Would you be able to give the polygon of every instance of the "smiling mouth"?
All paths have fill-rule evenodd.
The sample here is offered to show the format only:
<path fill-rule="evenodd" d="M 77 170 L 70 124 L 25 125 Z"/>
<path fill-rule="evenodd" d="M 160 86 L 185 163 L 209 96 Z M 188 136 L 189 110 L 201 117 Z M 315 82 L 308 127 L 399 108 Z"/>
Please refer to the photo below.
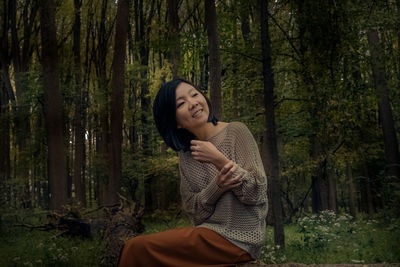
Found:
<path fill-rule="evenodd" d="M 192 116 L 194 118 L 201 114 L 203 110 L 201 109 L 197 110 L 194 114 L 193 112 Z"/>

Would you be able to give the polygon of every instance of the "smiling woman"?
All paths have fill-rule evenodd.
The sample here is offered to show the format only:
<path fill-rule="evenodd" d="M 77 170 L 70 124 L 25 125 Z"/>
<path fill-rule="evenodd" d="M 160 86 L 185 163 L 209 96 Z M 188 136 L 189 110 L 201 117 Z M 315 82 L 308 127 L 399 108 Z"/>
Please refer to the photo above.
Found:
<path fill-rule="evenodd" d="M 210 101 L 188 81 L 176 79 L 162 86 L 155 99 L 153 109 L 156 126 L 167 145 L 179 152 L 180 188 L 183 209 L 191 219 L 194 227 L 181 228 L 150 235 L 143 235 L 127 241 L 121 253 L 119 266 L 233 266 L 237 263 L 249 261 L 258 257 L 265 237 L 265 219 L 267 212 L 267 182 L 257 145 L 251 133 L 244 124 L 237 122 L 220 122 L 213 114 Z"/>

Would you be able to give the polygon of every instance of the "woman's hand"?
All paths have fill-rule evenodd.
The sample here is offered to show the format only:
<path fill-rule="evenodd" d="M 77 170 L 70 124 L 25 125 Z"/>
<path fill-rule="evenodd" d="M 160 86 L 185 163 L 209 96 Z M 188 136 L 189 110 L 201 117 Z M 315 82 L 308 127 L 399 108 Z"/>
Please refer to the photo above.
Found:
<path fill-rule="evenodd" d="M 219 187 L 225 191 L 231 190 L 235 188 L 240 186 L 242 183 L 242 174 L 238 176 L 234 177 L 233 178 L 233 173 L 236 171 L 237 167 L 232 161 L 230 161 L 221 169 L 216 178 L 216 182 Z"/>
<path fill-rule="evenodd" d="M 191 150 L 191 154 L 195 160 L 202 162 L 214 164 L 218 170 L 222 171 L 221 170 L 230 160 L 224 155 L 210 142 L 206 141 L 192 140 L 190 150 Z"/>

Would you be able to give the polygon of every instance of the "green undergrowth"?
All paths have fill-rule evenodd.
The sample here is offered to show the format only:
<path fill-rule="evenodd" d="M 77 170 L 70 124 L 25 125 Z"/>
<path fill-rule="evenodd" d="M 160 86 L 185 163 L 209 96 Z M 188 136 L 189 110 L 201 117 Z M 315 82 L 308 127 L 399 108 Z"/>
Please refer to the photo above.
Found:
<path fill-rule="evenodd" d="M 285 234 L 286 248 L 282 249 L 278 246 L 273 246 L 273 227 L 267 228 L 267 235 L 266 244 L 263 248 L 260 261 L 267 263 L 280 263 L 295 262 L 307 264 L 338 264 L 342 263 L 363 264 L 380 263 L 384 262 L 393 263 L 400 263 L 400 220 L 396 218 L 380 217 L 370 220 L 363 218 L 359 218 L 355 219 L 348 215 L 344 214 L 335 215 L 333 212 L 325 211 L 318 215 L 311 214 L 298 218 L 296 222 L 285 227 Z"/>
<path fill-rule="evenodd" d="M 400 263 L 400 221 L 397 217 L 383 216 L 378 216 L 371 220 L 362 217 L 355 219 L 345 214 L 336 215 L 329 211 L 318 214 L 308 214 L 298 218 L 291 224 L 285 226 L 285 232 L 286 248 L 284 249 L 273 245 L 273 227 L 268 227 L 266 240 L 259 261 L 266 263 L 283 263 L 294 262 L 307 264 L 362 263 Z M 18 216 L 7 216 L 3 214 L 0 223 L 0 266 L 98 266 L 103 248 L 99 236 L 88 239 L 62 237 L 58 231 L 42 231 L 19 226 Z M 180 227 L 190 226 L 189 220 L 180 213 L 171 210 L 167 212 L 157 211 L 150 215 L 144 216 L 142 221 L 145 226 L 145 235 Z M 24 224 L 40 225 L 45 217 L 34 216 L 32 220 L 24 220 Z"/>
<path fill-rule="evenodd" d="M 0 266 L 88 266 L 97 266 L 100 258 L 101 246 L 98 238 L 86 239 L 57 237 L 57 232 L 48 232 L 35 230 L 31 231 L 23 229 L 18 229 L 5 234 L 0 238 Z"/>
<path fill-rule="evenodd" d="M 0 223 L 0 266 L 70 266 L 98 266 L 102 251 L 100 238 L 95 236 L 89 239 L 65 237 L 61 236 L 62 232 L 55 230 L 46 231 L 31 228 L 30 226 L 36 226 L 45 224 L 46 220 L 46 213 L 38 211 L 16 211 L 15 213 L 2 215 Z"/>

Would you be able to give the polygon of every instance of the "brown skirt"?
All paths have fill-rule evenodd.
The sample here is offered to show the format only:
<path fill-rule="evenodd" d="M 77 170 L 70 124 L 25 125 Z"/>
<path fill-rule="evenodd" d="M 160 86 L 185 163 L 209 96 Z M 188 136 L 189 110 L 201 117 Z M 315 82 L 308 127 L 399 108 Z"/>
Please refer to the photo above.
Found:
<path fill-rule="evenodd" d="M 235 264 L 252 260 L 251 256 L 245 251 L 233 244 L 217 233 L 209 229 L 205 228 L 185 227 L 148 235 L 142 235 L 131 239 L 126 242 L 120 256 L 119 267 L 125 267 L 129 266 L 138 267 L 162 267 L 166 266 L 175 267 L 185 267 L 216 266 L 220 267 L 227 266 L 235 266 Z"/>

